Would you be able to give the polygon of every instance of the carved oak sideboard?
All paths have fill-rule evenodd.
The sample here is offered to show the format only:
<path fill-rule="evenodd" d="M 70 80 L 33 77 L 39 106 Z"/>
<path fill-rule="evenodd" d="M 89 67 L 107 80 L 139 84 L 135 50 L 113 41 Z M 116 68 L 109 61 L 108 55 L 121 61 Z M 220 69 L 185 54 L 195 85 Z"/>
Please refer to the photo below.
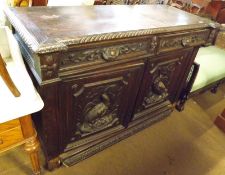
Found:
<path fill-rule="evenodd" d="M 166 117 L 172 112 L 174 104 L 179 100 L 179 96 L 184 85 L 199 47 L 204 44 L 212 42 L 217 30 L 217 24 L 205 19 L 187 13 L 169 6 L 152 5 L 146 6 L 105 6 L 71 7 L 46 7 L 16 8 L 6 9 L 6 14 L 14 28 L 15 36 L 19 42 L 24 57 L 34 78 L 34 82 L 45 103 L 44 109 L 34 119 L 49 168 L 53 168 L 62 162 L 66 165 L 72 165 L 104 149 Z"/>

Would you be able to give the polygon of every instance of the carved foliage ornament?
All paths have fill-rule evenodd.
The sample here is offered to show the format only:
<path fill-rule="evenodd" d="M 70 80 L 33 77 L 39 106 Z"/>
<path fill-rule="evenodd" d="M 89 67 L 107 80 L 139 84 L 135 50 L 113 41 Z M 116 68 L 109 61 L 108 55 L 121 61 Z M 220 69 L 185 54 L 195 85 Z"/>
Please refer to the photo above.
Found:
<path fill-rule="evenodd" d="M 105 48 L 91 49 L 91 50 L 76 52 L 69 53 L 67 56 L 62 59 L 61 64 L 61 65 L 65 65 L 73 63 L 82 63 L 90 61 L 104 60 L 105 61 L 112 61 L 118 58 L 118 56 L 131 53 L 143 51 L 147 51 L 148 46 L 148 42 L 142 42 L 140 43 L 134 43 L 122 45 L 113 46 Z"/>
<path fill-rule="evenodd" d="M 185 36 L 171 37 L 167 37 L 163 38 L 160 42 L 160 50 L 165 51 L 163 50 L 168 50 L 180 48 L 191 46 L 199 44 L 204 44 L 206 41 L 207 36 L 206 33 L 197 33 L 199 34 L 194 34 L 190 36 Z"/>

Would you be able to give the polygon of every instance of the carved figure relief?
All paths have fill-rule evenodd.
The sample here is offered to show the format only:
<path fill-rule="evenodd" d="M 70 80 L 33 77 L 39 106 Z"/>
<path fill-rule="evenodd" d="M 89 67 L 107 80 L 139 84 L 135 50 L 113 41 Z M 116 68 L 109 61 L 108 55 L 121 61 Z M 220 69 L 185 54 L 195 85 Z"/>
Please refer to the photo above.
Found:
<path fill-rule="evenodd" d="M 166 81 L 167 83 L 169 78 L 168 76 L 161 73 L 158 74 L 160 75 L 154 75 L 153 82 L 152 86 L 150 87 L 148 95 L 144 98 L 143 104 L 142 104 L 144 108 L 146 108 L 150 105 L 152 105 L 154 104 L 162 101 L 165 100 L 168 95 L 168 90 L 165 84 Z"/>
<path fill-rule="evenodd" d="M 78 87 L 78 85 L 73 85 L 74 91 L 74 103 L 78 98 L 82 98 L 82 103 L 76 104 L 77 108 L 76 112 L 78 117 L 76 127 L 77 128 L 74 137 L 70 140 L 75 140 L 78 138 L 86 136 L 97 132 L 116 125 L 120 124 L 119 117 L 120 119 L 119 112 L 119 105 L 121 100 L 121 96 L 124 88 L 128 83 L 123 77 L 119 77 L 114 80 L 110 79 L 115 82 L 109 82 L 109 84 L 104 85 L 100 85 L 94 83 L 86 84 L 82 87 Z M 102 83 L 106 83 L 104 80 Z"/>
<path fill-rule="evenodd" d="M 175 59 L 160 65 L 152 63 L 151 65 L 150 72 L 152 79 L 152 83 L 150 87 L 149 88 L 148 93 L 144 98 L 142 105 L 138 108 L 138 112 L 151 106 L 157 103 L 159 103 L 167 99 L 168 95 L 169 92 L 168 92 L 170 84 L 171 77 L 172 77 L 176 69 L 177 65 L 179 65 L 181 64 L 181 60 L 183 60 L 183 55 L 182 57 Z"/>
<path fill-rule="evenodd" d="M 105 93 L 104 92 L 101 96 L 100 94 L 100 102 L 92 104 L 89 104 L 86 108 L 84 112 L 84 117 L 85 115 L 84 122 L 82 123 L 80 123 L 77 125 L 80 132 L 85 134 L 86 133 L 92 133 L 90 132 L 101 130 L 101 128 L 103 128 L 118 122 L 118 119 L 114 113 L 109 113 L 109 109 L 111 104 L 109 96 Z"/>
<path fill-rule="evenodd" d="M 118 56 L 134 52 L 145 51 L 147 52 L 148 42 L 143 42 L 139 43 L 133 43 L 122 45 L 118 45 L 104 48 L 90 49 L 92 50 L 73 52 L 69 53 L 61 59 L 61 65 L 67 65 L 73 63 L 77 63 L 75 64 L 82 63 L 92 61 L 102 60 L 107 61 L 112 61 L 118 58 Z"/>

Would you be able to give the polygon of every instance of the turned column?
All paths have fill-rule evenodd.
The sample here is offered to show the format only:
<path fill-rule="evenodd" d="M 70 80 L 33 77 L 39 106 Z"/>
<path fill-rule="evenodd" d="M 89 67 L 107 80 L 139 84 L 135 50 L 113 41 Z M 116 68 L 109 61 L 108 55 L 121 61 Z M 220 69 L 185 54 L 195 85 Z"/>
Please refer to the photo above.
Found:
<path fill-rule="evenodd" d="M 38 150 L 39 148 L 39 143 L 37 139 L 37 135 L 32 123 L 31 116 L 29 115 L 25 116 L 20 118 L 21 127 L 23 134 L 24 138 L 28 140 L 25 143 L 25 151 L 29 154 L 33 170 L 34 174 L 36 175 L 40 175 L 40 166 Z"/>

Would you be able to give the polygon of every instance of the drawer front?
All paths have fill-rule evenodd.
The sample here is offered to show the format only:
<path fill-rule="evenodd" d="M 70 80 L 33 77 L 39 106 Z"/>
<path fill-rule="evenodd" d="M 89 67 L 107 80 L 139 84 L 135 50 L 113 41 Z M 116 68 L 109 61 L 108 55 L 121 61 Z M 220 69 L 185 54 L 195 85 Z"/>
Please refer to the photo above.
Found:
<path fill-rule="evenodd" d="M 20 124 L 19 119 L 14 119 L 16 120 L 13 120 L 3 123 L 0 124 L 0 135 L 1 133 L 14 128 L 20 126 Z"/>
<path fill-rule="evenodd" d="M 21 128 L 22 127 L 18 126 L 14 128 L 1 133 L 0 134 L 0 151 L 4 149 L 7 149 L 7 147 L 13 146 L 13 145 L 18 143 L 24 140 Z"/>
<path fill-rule="evenodd" d="M 184 48 L 201 45 L 206 43 L 208 39 L 210 31 L 209 29 L 203 29 L 205 30 L 193 31 L 180 33 L 163 35 L 159 37 L 159 46 L 157 52 L 157 53 L 161 53 L 165 52 L 172 51 Z"/>
<path fill-rule="evenodd" d="M 60 67 L 64 67 L 70 65 L 76 65 L 92 63 L 98 63 L 96 64 L 102 63 L 109 62 L 117 60 L 140 56 L 148 54 L 154 54 L 156 46 L 156 37 L 152 37 L 141 41 L 131 41 L 124 43 L 119 43 L 109 46 L 92 46 L 95 47 L 91 49 L 77 50 L 73 50 L 62 54 L 60 63 Z"/>

